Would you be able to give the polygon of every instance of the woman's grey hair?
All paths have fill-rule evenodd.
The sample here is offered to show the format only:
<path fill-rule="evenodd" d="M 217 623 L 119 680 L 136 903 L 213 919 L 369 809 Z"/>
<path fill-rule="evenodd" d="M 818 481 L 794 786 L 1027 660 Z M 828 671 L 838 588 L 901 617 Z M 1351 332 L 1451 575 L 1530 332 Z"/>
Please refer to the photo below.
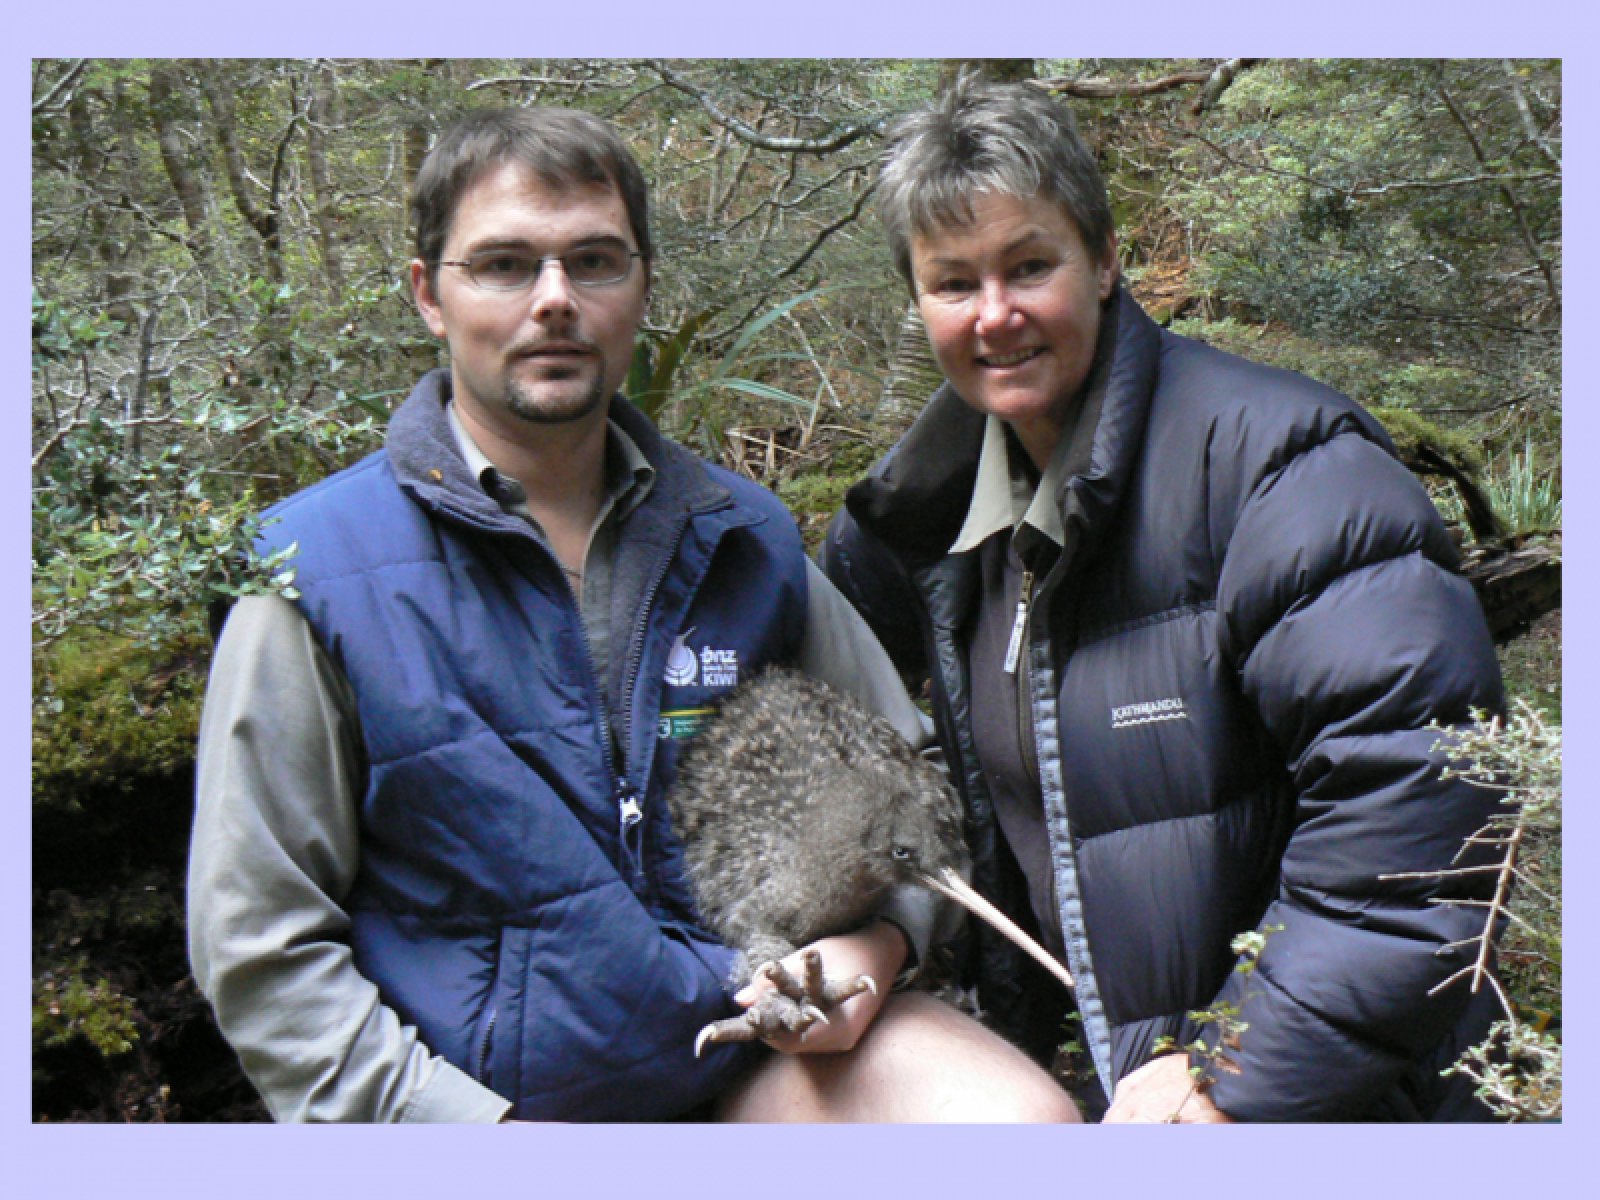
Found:
<path fill-rule="evenodd" d="M 545 187 L 556 190 L 595 185 L 614 187 L 623 199 L 633 234 L 647 267 L 654 256 L 649 232 L 647 187 L 640 167 L 615 130 L 602 119 L 579 110 L 533 107 L 475 110 L 460 118 L 443 132 L 422 163 L 413 188 L 412 205 L 416 224 L 415 251 L 433 280 L 457 206 L 469 188 L 492 169 L 506 163 L 517 163 L 529 170 Z"/>
<path fill-rule="evenodd" d="M 1028 85 L 991 85 L 965 74 L 927 108 L 907 114 L 890 130 L 883 153 L 877 204 L 896 268 L 915 293 L 911 264 L 911 241 L 916 236 L 972 222 L 974 198 L 990 191 L 1026 200 L 1037 195 L 1057 205 L 1072 222 L 1091 254 L 1111 245 L 1113 225 L 1107 191 L 1093 156 L 1081 140 L 1072 113 L 1044 92 Z"/>

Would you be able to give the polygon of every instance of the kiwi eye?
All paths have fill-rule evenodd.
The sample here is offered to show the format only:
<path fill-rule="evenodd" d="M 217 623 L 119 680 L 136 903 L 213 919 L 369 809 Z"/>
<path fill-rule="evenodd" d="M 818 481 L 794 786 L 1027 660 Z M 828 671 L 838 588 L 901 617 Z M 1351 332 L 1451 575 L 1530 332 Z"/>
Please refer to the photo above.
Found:
<path fill-rule="evenodd" d="M 902 845 L 895 845 L 892 849 L 892 855 L 894 859 L 901 861 L 906 861 L 910 860 L 912 853 L 909 847 Z"/>

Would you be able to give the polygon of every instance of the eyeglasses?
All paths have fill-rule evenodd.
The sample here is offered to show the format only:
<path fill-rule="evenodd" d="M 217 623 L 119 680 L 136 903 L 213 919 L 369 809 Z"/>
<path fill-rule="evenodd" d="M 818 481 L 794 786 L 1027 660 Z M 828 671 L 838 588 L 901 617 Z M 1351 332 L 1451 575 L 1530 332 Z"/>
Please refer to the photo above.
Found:
<path fill-rule="evenodd" d="M 565 275 L 575 285 L 586 288 L 604 287 L 624 282 L 631 275 L 633 260 L 643 258 L 642 253 L 627 250 L 625 243 L 600 242 L 582 246 L 560 255 L 539 256 L 519 250 L 493 249 L 480 252 L 463 261 L 440 260 L 438 265 L 463 268 L 475 285 L 490 291 L 514 292 L 526 289 L 535 283 L 545 263 L 559 262 Z"/>

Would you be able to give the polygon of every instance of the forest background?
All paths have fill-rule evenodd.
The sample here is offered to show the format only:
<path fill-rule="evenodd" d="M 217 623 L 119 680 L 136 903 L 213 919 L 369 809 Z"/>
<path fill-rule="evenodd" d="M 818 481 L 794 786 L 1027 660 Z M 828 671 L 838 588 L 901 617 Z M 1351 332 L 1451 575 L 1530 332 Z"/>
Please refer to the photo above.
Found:
<path fill-rule="evenodd" d="M 183 893 L 195 737 L 209 654 L 208 613 L 238 594 L 292 587 L 292 566 L 248 554 L 259 509 L 380 447 L 387 416 L 423 371 L 448 361 L 412 310 L 404 278 L 411 249 L 406 194 L 433 136 L 474 105 L 550 103 L 584 107 L 616 123 L 650 178 L 657 281 L 627 391 L 668 434 L 777 490 L 812 545 L 847 489 L 908 424 L 939 379 L 871 212 L 873 164 L 886 123 L 949 83 L 956 61 L 837 60 L 37 60 L 33 66 L 32 532 L 33 598 L 33 1107 L 36 1120 L 258 1120 L 264 1115 L 189 978 L 183 939 Z M 1479 755 L 1531 787 L 1498 834 L 1518 839 L 1520 883 L 1502 959 L 1522 1038 L 1555 1035 L 1556 1074 L 1513 1093 L 1533 1117 L 1559 1108 L 1560 914 L 1561 76 L 1553 61 L 1072 60 L 974 61 L 972 68 L 1047 89 L 1070 102 L 1111 188 L 1124 275 L 1147 312 L 1180 333 L 1324 380 L 1377 412 L 1453 527 L 1489 612 L 1522 725 Z"/>

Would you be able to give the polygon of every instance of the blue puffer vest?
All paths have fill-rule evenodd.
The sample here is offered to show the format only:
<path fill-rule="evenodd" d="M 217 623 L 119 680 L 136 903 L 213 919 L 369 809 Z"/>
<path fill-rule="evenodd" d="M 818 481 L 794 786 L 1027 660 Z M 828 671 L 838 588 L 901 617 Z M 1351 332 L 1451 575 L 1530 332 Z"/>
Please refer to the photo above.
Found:
<path fill-rule="evenodd" d="M 665 805 L 679 749 L 711 702 L 769 663 L 792 663 L 803 635 L 806 599 L 804 553 L 793 521 L 772 495 L 665 442 L 645 418 L 618 397 L 610 411 L 658 472 L 651 492 L 623 526 L 614 569 L 613 643 L 620 663 L 607 684 L 594 669 L 578 607 L 555 562 L 520 518 L 504 513 L 470 476 L 446 424 L 447 372 L 427 375 L 392 420 L 385 449 L 271 510 L 263 548 L 295 544 L 300 607 L 357 695 L 367 770 L 360 812 L 362 869 L 347 903 L 357 966 L 429 1047 L 514 1102 L 519 1119 L 659 1120 L 680 1114 L 716 1095 L 746 1061 L 741 1049 L 712 1047 L 698 1062 L 692 1052 L 696 1030 L 733 1010 L 725 985 L 732 955 L 698 926 Z"/>

